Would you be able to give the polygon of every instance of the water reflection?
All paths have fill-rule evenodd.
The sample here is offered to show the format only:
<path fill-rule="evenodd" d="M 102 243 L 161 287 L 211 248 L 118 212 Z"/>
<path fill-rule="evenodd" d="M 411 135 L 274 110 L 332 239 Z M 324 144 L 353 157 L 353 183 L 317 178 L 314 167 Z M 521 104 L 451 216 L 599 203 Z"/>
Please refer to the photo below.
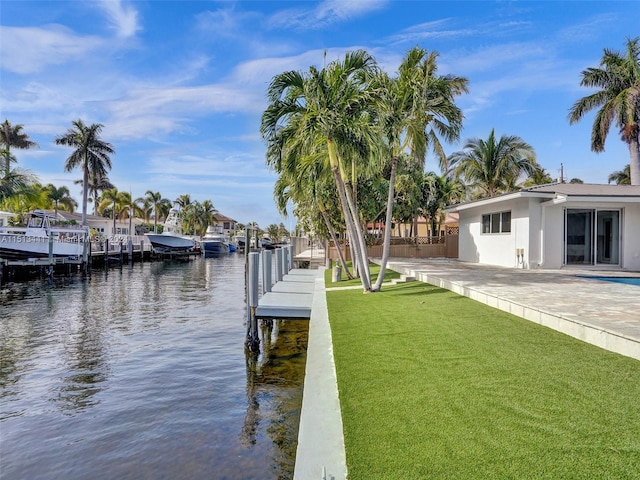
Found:
<path fill-rule="evenodd" d="M 260 325 L 261 353 L 245 350 L 247 375 L 247 407 L 244 424 L 240 435 L 242 444 L 248 448 L 256 443 L 256 433 L 263 416 L 260 411 L 261 400 L 268 399 L 277 391 L 278 402 L 273 405 L 273 413 L 267 418 L 266 432 L 277 447 L 277 453 L 273 459 L 272 468 L 278 479 L 292 478 L 294 468 L 297 437 L 305 369 L 308 334 L 308 320 L 263 320 Z"/>
<path fill-rule="evenodd" d="M 4 285 L 0 291 L 0 430 L 2 434 L 2 478 L 8 480 L 30 478 L 50 479 L 179 478 L 202 479 L 287 479 L 293 476 L 306 353 L 308 321 L 279 321 L 261 324 L 261 352 L 256 355 L 245 352 L 244 260 L 240 256 L 197 260 L 188 263 L 158 262 L 111 269 L 107 275 L 95 270 L 90 277 L 56 277 L 50 286 L 47 279 Z"/>

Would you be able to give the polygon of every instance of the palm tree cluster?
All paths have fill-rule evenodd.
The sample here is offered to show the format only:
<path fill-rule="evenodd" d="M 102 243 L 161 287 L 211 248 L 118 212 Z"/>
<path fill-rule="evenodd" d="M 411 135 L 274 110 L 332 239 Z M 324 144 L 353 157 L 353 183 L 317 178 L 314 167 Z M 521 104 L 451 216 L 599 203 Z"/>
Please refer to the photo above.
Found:
<path fill-rule="evenodd" d="M 640 186 L 640 37 L 627 40 L 625 54 L 605 49 L 598 68 L 588 68 L 582 72 L 581 86 L 599 89 L 596 92 L 580 99 L 570 109 L 569 120 L 572 124 L 578 122 L 590 111 L 600 107 L 593 124 L 591 138 L 591 149 L 595 152 L 603 152 L 608 133 L 614 123 L 619 130 L 621 138 L 628 145 L 630 156 L 630 184 Z"/>
<path fill-rule="evenodd" d="M 467 79 L 451 75 L 437 75 L 437 53 L 416 47 L 408 51 L 394 77 L 387 75 L 367 51 L 348 52 L 343 59 L 331 62 L 321 69 L 312 66 L 306 71 L 287 71 L 273 77 L 268 89 L 268 105 L 262 116 L 261 133 L 267 145 L 266 163 L 278 176 L 274 190 L 274 198 L 281 213 L 286 216 L 288 204 L 294 204 L 293 212 L 306 230 L 330 237 L 337 244 L 337 235 L 346 234 L 354 266 L 354 274 L 350 273 L 339 248 L 339 260 L 348 277 L 359 275 L 365 292 L 380 290 L 388 255 L 393 222 L 405 223 L 420 214 L 429 219 L 432 233 L 436 232 L 445 205 L 462 200 L 492 196 L 530 186 L 553 182 L 552 178 L 537 162 L 534 148 L 516 135 L 496 135 L 492 129 L 487 139 L 469 138 L 462 150 L 446 156 L 442 143 L 458 141 L 464 116 L 455 102 L 456 97 L 467 92 Z M 638 171 L 638 141 L 640 101 L 640 75 L 638 39 L 628 40 L 626 56 L 605 50 L 601 68 L 584 71 L 582 86 L 602 87 L 602 91 L 578 100 L 570 112 L 570 122 L 575 122 L 592 108 L 603 105 L 594 122 L 592 149 L 602 152 L 609 127 L 615 118 L 623 140 L 629 144 L 631 156 L 631 184 L 640 184 L 634 172 Z M 366 224 L 376 225 L 383 217 L 385 226 L 381 272 L 375 285 L 371 284 L 368 266 Z M 442 173 L 423 173 L 428 151 L 434 154 Z"/>
<path fill-rule="evenodd" d="M 90 200 L 94 205 L 94 213 L 113 218 L 113 232 L 116 233 L 116 219 L 129 219 L 129 232 L 133 232 L 132 223 L 134 217 L 143 218 L 147 223 L 152 216 L 154 220 L 153 230 L 158 232 L 158 221 L 166 217 L 173 204 L 183 209 L 184 231 L 195 235 L 202 235 L 209 224 L 215 220 L 216 209 L 210 200 L 191 202 L 189 195 L 181 195 L 174 203 L 165 198 L 158 192 L 148 190 L 143 197 L 134 199 L 130 192 L 119 191 L 109 180 L 108 172 L 111 168 L 111 155 L 115 153 L 113 146 L 99 137 L 104 125 L 98 124 L 87 125 L 79 119 L 72 122 L 72 127 L 64 134 L 55 138 L 55 144 L 72 147 L 73 151 L 66 160 L 64 167 L 67 172 L 79 167 L 84 177 L 74 183 L 82 185 L 82 224 L 86 226 L 87 205 Z M 56 216 L 59 209 L 74 211 L 78 206 L 66 186 L 58 187 L 51 184 L 44 186 L 37 183 L 37 178 L 28 171 L 17 169 L 11 169 L 11 162 L 17 161 L 10 148 L 26 149 L 38 146 L 23 131 L 23 125 L 13 125 L 6 119 L 0 126 L 0 152 L 4 161 L 4 173 L 0 181 L 0 205 L 17 213 L 25 212 L 34 209 L 54 209 Z"/>

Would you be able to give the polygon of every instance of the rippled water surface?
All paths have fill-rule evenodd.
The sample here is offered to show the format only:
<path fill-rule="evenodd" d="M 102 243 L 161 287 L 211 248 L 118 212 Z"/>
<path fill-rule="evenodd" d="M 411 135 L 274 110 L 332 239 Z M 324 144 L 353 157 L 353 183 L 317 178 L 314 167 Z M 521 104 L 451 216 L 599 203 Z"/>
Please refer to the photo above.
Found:
<path fill-rule="evenodd" d="M 261 354 L 257 356 L 245 353 L 246 313 L 244 299 L 244 260 L 241 254 L 217 258 L 200 258 L 186 262 L 153 262 L 104 271 L 95 269 L 89 279 L 76 276 L 55 279 L 53 286 L 42 280 L 4 285 L 0 290 L 0 478 L 9 479 L 280 479 L 292 478 L 305 364 L 308 322 L 286 320 L 262 327 Z"/>

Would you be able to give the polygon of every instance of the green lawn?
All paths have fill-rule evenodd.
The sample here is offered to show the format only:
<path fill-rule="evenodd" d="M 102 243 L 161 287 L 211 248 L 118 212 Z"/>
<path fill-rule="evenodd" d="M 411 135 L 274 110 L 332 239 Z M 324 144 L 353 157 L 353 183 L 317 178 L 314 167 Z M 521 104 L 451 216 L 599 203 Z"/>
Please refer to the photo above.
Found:
<path fill-rule="evenodd" d="M 327 269 L 324 274 L 325 278 L 325 285 L 327 288 L 332 287 L 337 287 L 356 286 L 363 285 L 359 277 L 351 280 L 348 280 L 343 270 L 341 276 L 342 280 L 339 282 L 332 282 L 332 269 Z M 380 266 L 376 264 L 370 264 L 371 282 L 375 283 L 380 270 Z M 389 281 L 393 279 L 400 278 L 400 273 L 387 269 L 385 271 L 385 281 Z M 348 268 L 352 271 L 352 263 L 347 261 Z"/>
<path fill-rule="evenodd" d="M 640 479 L 640 362 L 606 351 L 420 281 L 384 288 L 382 292 L 364 295 L 360 290 L 328 291 L 327 295 L 344 428 L 349 480 L 416 479 Z"/>

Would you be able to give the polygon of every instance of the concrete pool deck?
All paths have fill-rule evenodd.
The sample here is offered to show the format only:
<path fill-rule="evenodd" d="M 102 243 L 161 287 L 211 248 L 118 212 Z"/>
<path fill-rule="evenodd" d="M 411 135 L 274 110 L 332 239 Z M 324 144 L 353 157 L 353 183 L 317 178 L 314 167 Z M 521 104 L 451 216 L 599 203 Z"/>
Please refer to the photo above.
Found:
<path fill-rule="evenodd" d="M 444 259 L 407 259 L 393 258 L 388 261 L 387 268 L 421 281 L 441 287 L 480 302 L 561 332 L 586 342 L 614 352 L 640 360 L 640 286 L 598 280 L 590 277 L 606 276 L 623 277 L 640 277 L 640 272 L 595 269 L 525 270 L 502 267 L 496 267 Z M 381 259 L 371 259 L 374 263 L 379 263 Z"/>

